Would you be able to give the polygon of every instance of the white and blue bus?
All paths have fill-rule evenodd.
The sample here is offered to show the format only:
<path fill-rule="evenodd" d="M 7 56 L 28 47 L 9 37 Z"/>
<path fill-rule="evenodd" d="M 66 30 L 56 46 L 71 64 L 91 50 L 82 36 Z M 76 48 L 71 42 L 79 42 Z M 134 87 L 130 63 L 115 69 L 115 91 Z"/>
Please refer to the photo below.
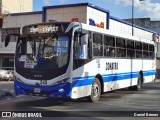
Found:
<path fill-rule="evenodd" d="M 14 82 L 15 93 L 17 94 L 33 95 L 49 97 L 61 97 L 75 99 L 86 97 L 93 102 L 97 102 L 99 99 L 102 93 L 114 90 L 128 87 L 129 89 L 136 90 L 140 90 L 143 83 L 152 82 L 155 78 L 155 43 L 151 40 L 145 40 L 137 37 L 116 33 L 112 31 L 81 23 L 77 22 L 53 22 L 51 23 L 43 23 L 28 25 L 21 27 L 20 34 L 14 35 L 17 40 L 15 56 L 15 64 L 14 73 L 16 78 Z M 5 45 L 7 46 L 11 37 L 13 36 L 13 34 L 6 37 Z"/>

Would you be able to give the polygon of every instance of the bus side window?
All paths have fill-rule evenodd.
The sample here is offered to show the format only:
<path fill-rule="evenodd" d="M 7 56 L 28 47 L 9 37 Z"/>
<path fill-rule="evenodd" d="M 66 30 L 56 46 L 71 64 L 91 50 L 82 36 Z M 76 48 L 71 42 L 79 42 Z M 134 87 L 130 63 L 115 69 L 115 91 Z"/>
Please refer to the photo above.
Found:
<path fill-rule="evenodd" d="M 94 33 L 93 36 L 93 55 L 96 56 L 103 56 L 103 48 L 102 35 L 97 33 Z"/>
<path fill-rule="evenodd" d="M 148 44 L 144 43 L 143 44 L 143 58 L 149 58 L 149 53 Z"/>
<path fill-rule="evenodd" d="M 127 57 L 128 57 L 131 58 L 129 57 L 135 58 L 135 54 L 134 45 L 134 41 L 128 40 L 126 41 L 127 45 Z"/>
<path fill-rule="evenodd" d="M 116 47 L 117 53 L 117 57 L 126 57 L 126 46 L 125 39 L 119 38 L 117 38 L 116 41 Z"/>
<path fill-rule="evenodd" d="M 115 57 L 115 38 L 110 36 L 104 36 L 104 56 L 111 57 Z"/>
<path fill-rule="evenodd" d="M 149 55 L 151 59 L 154 58 L 154 45 L 149 45 Z"/>
<path fill-rule="evenodd" d="M 142 58 L 142 43 L 140 42 L 135 42 L 136 55 L 136 58 Z"/>

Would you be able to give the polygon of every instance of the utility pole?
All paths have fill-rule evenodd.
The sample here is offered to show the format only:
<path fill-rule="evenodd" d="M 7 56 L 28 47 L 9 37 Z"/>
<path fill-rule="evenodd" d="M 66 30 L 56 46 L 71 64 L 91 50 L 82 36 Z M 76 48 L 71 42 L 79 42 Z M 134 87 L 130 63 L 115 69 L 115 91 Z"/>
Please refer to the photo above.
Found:
<path fill-rule="evenodd" d="M 134 36 L 134 0 L 132 0 L 132 36 Z M 145 0 L 139 0 L 139 2 L 143 2 Z"/>
<path fill-rule="evenodd" d="M 132 36 L 134 36 L 134 28 L 133 23 L 134 25 L 134 0 L 132 0 Z"/>

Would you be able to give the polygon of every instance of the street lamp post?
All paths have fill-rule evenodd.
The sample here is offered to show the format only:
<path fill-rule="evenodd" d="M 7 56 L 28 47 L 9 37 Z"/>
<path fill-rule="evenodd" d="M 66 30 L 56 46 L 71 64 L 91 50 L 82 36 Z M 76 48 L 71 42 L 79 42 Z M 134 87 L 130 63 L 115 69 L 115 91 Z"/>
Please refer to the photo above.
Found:
<path fill-rule="evenodd" d="M 134 0 L 132 0 L 132 37 L 134 34 L 134 26 L 133 28 L 134 20 Z"/>
<path fill-rule="evenodd" d="M 134 34 L 134 25 L 133 27 L 134 23 L 134 0 L 132 0 L 132 37 Z M 140 0 L 138 1 L 143 2 L 145 0 Z"/>

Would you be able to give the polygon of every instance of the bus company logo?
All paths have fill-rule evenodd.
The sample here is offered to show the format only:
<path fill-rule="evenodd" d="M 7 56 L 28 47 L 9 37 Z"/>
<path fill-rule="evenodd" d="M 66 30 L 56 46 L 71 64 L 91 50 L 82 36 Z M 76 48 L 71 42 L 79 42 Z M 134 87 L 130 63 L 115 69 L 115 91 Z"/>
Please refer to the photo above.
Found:
<path fill-rule="evenodd" d="M 11 114 L 11 112 L 2 112 L 2 117 L 12 117 Z"/>

